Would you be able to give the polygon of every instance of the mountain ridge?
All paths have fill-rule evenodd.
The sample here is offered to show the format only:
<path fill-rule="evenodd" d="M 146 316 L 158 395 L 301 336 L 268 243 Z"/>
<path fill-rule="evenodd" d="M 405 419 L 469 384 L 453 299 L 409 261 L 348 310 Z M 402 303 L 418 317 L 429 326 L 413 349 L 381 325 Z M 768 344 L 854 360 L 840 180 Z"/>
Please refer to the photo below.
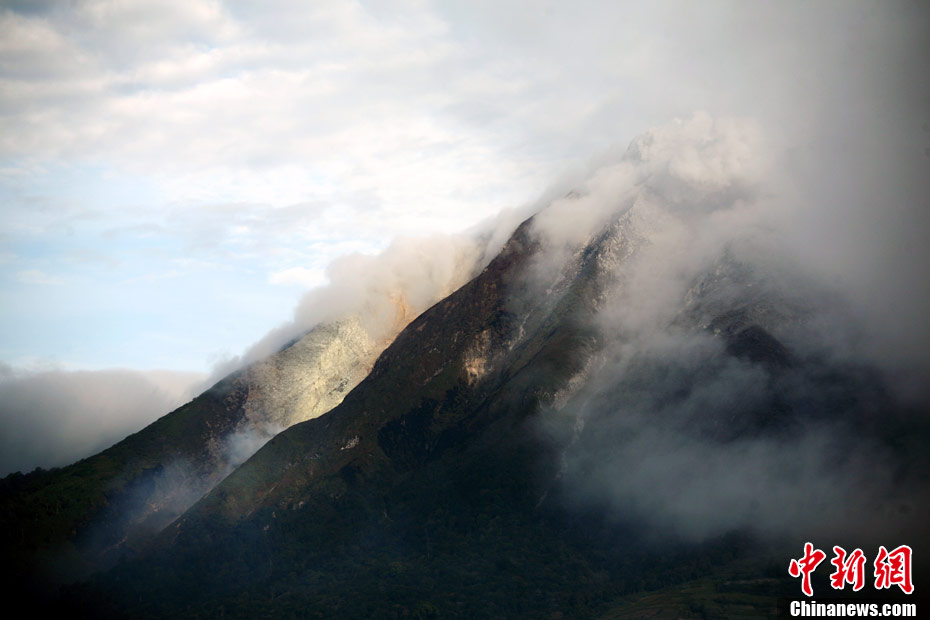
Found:
<path fill-rule="evenodd" d="M 107 617 L 511 617 L 595 617 L 634 592 L 673 587 L 702 577 L 732 575 L 737 564 L 766 578 L 752 592 L 770 599 L 790 591 L 783 566 L 802 538 L 867 546 L 902 536 L 917 548 L 926 542 L 918 523 L 929 507 L 921 490 L 930 468 L 919 446 L 929 433 L 920 404 L 905 405 L 877 364 L 857 355 L 847 336 L 856 333 L 830 289 L 759 250 L 760 213 L 740 134 L 700 120 L 682 133 L 662 129 L 634 142 L 627 155 L 520 224 L 483 271 L 414 318 L 379 355 L 370 372 L 329 411 L 279 433 L 146 543 L 127 549 L 115 567 L 63 591 L 62 609 Z M 247 402 L 231 377 L 202 398 L 220 411 L 225 398 Z"/>
<path fill-rule="evenodd" d="M 433 565 L 432 555 L 474 567 L 484 565 L 471 540 L 487 537 L 502 546 L 507 538 L 527 545 L 535 529 L 563 545 L 562 560 L 577 567 L 571 577 L 589 580 L 601 570 L 628 578 L 630 569 L 651 574 L 667 585 L 677 570 L 690 571 L 696 555 L 720 561 L 736 548 L 749 549 L 754 543 L 727 535 L 664 549 L 684 570 L 657 563 L 639 543 L 625 542 L 625 551 L 592 556 L 598 535 L 614 541 L 618 532 L 637 532 L 635 520 L 623 524 L 599 517 L 582 518 L 590 532 L 578 532 L 567 522 L 564 502 L 571 497 L 558 456 L 587 441 L 584 429 L 598 431 L 590 422 L 580 431 L 582 442 L 547 444 L 533 428 L 542 413 L 552 411 L 558 400 L 573 400 L 572 379 L 583 375 L 590 360 L 604 348 L 591 324 L 611 287 L 616 266 L 636 257 L 641 240 L 630 217 L 620 216 L 583 246 L 550 282 L 539 283 L 534 261 L 542 256 L 532 219 L 521 225 L 499 255 L 479 276 L 416 318 L 380 356 L 371 373 L 331 412 L 283 431 L 161 534 L 159 549 L 123 567 L 115 581 L 103 581 L 103 592 L 126 591 L 149 602 L 140 606 L 126 603 L 134 615 L 196 614 L 231 601 L 252 612 L 301 608 L 357 616 L 392 617 L 372 599 L 382 572 L 395 563 L 416 564 L 417 596 L 425 596 L 423 566 Z M 752 273 L 724 260 L 730 271 L 718 269 L 694 285 L 701 295 L 687 297 L 678 317 L 691 316 L 689 330 L 716 339 L 721 358 L 776 377 L 791 362 L 789 351 L 758 320 L 775 316 L 758 295 L 727 306 L 700 304 Z M 496 562 L 516 575 L 500 576 L 504 592 L 543 568 L 552 540 L 533 552 L 521 546 L 522 561 L 506 555 Z M 579 611 L 566 594 L 571 582 L 548 574 L 554 597 L 543 597 L 545 608 Z M 331 575 L 308 585 L 277 572 L 275 558 L 299 574 L 321 561 Z M 757 423 L 750 418 L 733 428 L 733 438 L 771 433 L 766 404 Z M 438 513 L 454 520 L 445 506 L 457 506 L 475 514 L 476 524 L 440 525 Z M 207 573 L 223 575 L 222 579 L 198 578 L 199 592 L 184 589 L 188 565 L 202 565 Z M 280 589 L 287 604 L 253 602 L 264 588 Z M 494 595 L 486 606 L 471 600 L 469 609 L 480 614 L 504 603 Z M 442 591 L 440 608 L 454 617 L 453 591 Z M 358 580 L 357 604 L 345 599 L 344 587 Z M 417 602 L 401 596 L 394 604 L 412 614 Z M 594 587 L 617 597 L 630 586 Z M 701 308 L 716 307 L 720 314 L 703 323 Z M 541 610 L 522 599 L 522 618 Z M 146 575 L 161 574 L 164 582 L 152 584 Z M 448 588 L 464 576 L 446 575 Z M 299 548 L 306 558 L 294 557 L 285 550 Z M 337 590 L 325 595 L 323 583 Z M 496 520 L 509 524 L 497 531 Z"/>

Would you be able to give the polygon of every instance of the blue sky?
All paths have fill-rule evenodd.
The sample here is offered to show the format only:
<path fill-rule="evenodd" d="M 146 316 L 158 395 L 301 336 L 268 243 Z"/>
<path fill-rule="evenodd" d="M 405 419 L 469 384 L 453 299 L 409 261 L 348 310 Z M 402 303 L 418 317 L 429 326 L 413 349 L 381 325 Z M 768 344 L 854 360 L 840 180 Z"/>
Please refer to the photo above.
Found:
<path fill-rule="evenodd" d="M 160 368 L 207 371 L 289 318 L 304 292 L 326 282 L 326 266 L 336 257 L 353 252 L 376 253 L 397 236 L 459 231 L 503 209 L 527 204 L 554 182 L 606 149 L 621 146 L 646 128 L 695 111 L 753 117 L 787 148 L 810 158 L 818 142 L 863 127 L 881 136 L 900 107 L 908 114 L 923 105 L 909 90 L 923 72 L 921 11 L 908 4 L 705 3 L 328 1 L 310 3 L 202 0 L 87 0 L 75 3 L 7 1 L 0 7 L 0 362 L 16 368 Z"/>
<path fill-rule="evenodd" d="M 210 210 L 201 216 L 193 208 L 186 215 L 168 203 L 159 187 L 148 179 L 131 177 L 99 166 L 60 165 L 4 185 L 3 202 L 11 207 L 5 213 L 4 263 L 0 272 L 0 319 L 6 327 L 2 355 L 8 363 L 90 368 L 118 366 L 134 368 L 160 367 L 203 370 L 214 356 L 235 353 L 286 317 L 299 292 L 299 277 L 277 285 L 270 281 L 279 262 L 248 249 L 245 240 L 228 231 L 242 217 L 232 205 L 227 215 Z M 229 220 L 217 228 L 218 239 L 208 237 L 210 217 Z M 300 265 L 313 265 L 312 256 Z M 359 244 L 359 249 L 370 250 L 372 246 Z"/>

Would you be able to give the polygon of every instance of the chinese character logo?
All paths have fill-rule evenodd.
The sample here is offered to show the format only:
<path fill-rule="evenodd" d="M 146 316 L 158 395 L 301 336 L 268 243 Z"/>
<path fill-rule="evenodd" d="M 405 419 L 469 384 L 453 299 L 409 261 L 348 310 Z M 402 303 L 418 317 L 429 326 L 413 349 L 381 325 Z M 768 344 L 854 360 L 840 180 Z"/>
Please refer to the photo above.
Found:
<path fill-rule="evenodd" d="M 912 549 L 907 545 L 902 545 L 889 552 L 884 546 L 880 546 L 874 562 L 874 588 L 879 589 L 889 589 L 893 586 L 898 586 L 906 595 L 914 592 L 911 567 L 912 563 Z M 863 589 L 865 582 L 865 571 L 866 557 L 861 549 L 857 548 L 848 554 L 843 547 L 833 546 L 834 557 L 830 562 L 836 569 L 830 576 L 831 587 L 840 591 L 848 584 L 852 585 L 855 592 Z M 811 581 L 811 575 L 827 556 L 822 550 L 814 548 L 813 543 L 807 542 L 804 546 L 804 555 L 800 558 L 790 560 L 788 571 L 793 578 L 802 577 L 802 592 L 809 597 L 813 596 Z"/>
<path fill-rule="evenodd" d="M 831 563 L 836 567 L 836 571 L 830 575 L 832 588 L 840 590 L 844 589 L 846 583 L 853 584 L 853 591 L 860 591 L 864 586 L 865 581 L 864 574 L 865 557 L 861 549 L 856 549 L 847 557 L 846 551 L 842 547 L 834 546 L 833 549 L 835 556 Z"/>
<path fill-rule="evenodd" d="M 825 558 L 826 554 L 822 551 L 813 547 L 812 543 L 808 542 L 804 546 L 804 555 L 800 560 L 792 559 L 789 565 L 789 574 L 793 577 L 799 577 L 803 575 L 802 584 L 802 592 L 809 597 L 813 596 L 813 591 L 810 580 L 810 575 Z"/>
<path fill-rule="evenodd" d="M 890 588 L 894 585 L 898 585 L 905 594 L 911 594 L 914 589 L 911 577 L 911 561 L 912 549 L 906 545 L 902 545 L 889 552 L 883 546 L 879 546 L 879 551 L 874 563 L 875 589 L 882 589 Z"/>

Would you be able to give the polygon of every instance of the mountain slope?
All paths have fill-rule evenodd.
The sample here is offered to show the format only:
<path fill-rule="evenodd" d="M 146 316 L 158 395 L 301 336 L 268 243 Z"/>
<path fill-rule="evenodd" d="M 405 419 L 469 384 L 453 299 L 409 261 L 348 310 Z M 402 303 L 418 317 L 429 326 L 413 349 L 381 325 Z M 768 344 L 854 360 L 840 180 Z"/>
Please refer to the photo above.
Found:
<path fill-rule="evenodd" d="M 158 572 L 168 577 L 166 590 L 143 598 L 158 606 L 223 593 L 249 585 L 273 583 L 277 578 L 273 558 L 289 547 L 307 555 L 290 561 L 329 567 L 319 579 L 364 582 L 380 578 L 380 568 L 398 562 L 396 579 L 422 576 L 423 566 L 450 561 L 450 553 L 462 560 L 475 551 L 478 539 L 523 533 L 514 540 L 569 559 L 573 552 L 559 549 L 559 537 L 532 513 L 556 473 L 553 460 L 546 457 L 524 423 L 578 371 L 597 344 L 585 322 L 598 295 L 598 247 L 579 254 L 544 298 L 519 294 L 539 245 L 530 238 L 531 222 L 526 222 L 480 276 L 412 322 L 379 359 L 371 373 L 334 411 L 282 433 L 161 535 L 169 556 L 135 564 L 144 576 L 152 562 L 168 561 Z M 371 553 L 371 566 L 345 565 L 336 550 L 357 546 L 362 556 Z M 447 524 L 448 514 L 477 509 L 473 523 Z M 218 576 L 218 580 L 197 578 L 196 592 L 181 585 L 193 574 Z M 493 553 L 480 561 L 510 566 Z M 258 550 L 274 537 L 272 556 Z M 133 582 L 133 571 L 123 568 L 119 579 Z M 337 606 L 345 604 L 342 591 L 332 598 Z M 131 613 L 159 613 L 157 609 L 145 608 Z M 359 603 L 373 604 L 370 592 Z M 436 528 L 435 543 L 429 540 L 431 528 Z M 505 597 L 509 583 L 496 598 Z"/>
<path fill-rule="evenodd" d="M 926 409 L 897 399 L 881 369 L 855 353 L 844 330 L 853 330 L 834 296 L 761 250 L 756 205 L 759 193 L 748 177 L 742 133 L 698 120 L 695 125 L 653 131 L 634 141 L 626 155 L 522 224 L 481 274 L 413 320 L 382 353 L 368 375 L 329 412 L 280 433 L 119 567 L 67 591 L 62 603 L 69 611 L 116 617 L 383 617 L 597 617 L 631 593 L 730 573 L 733 561 L 742 560 L 749 574 L 784 576 L 784 567 L 806 538 L 826 545 L 924 544 Z M 776 579 L 754 594 L 771 597 L 783 593 L 784 580 Z"/>
<path fill-rule="evenodd" d="M 593 322 L 616 282 L 614 266 L 637 256 L 639 235 L 632 217 L 620 217 L 576 253 L 539 296 L 535 266 L 541 250 L 527 221 L 480 276 L 417 318 L 381 356 L 369 376 L 332 412 L 282 432 L 161 535 L 161 549 L 125 566 L 97 586 L 133 617 L 190 617 L 222 611 L 234 617 L 295 614 L 310 617 L 402 617 L 410 615 L 537 617 L 556 612 L 573 617 L 592 615 L 621 593 L 667 585 L 696 575 L 762 544 L 738 525 L 697 541 L 657 542 L 632 513 L 617 518 L 613 509 L 591 508 L 575 499 L 578 452 L 601 454 L 598 444 L 610 437 L 621 453 L 624 439 L 602 433 L 592 419 L 569 441 L 547 441 L 537 425 L 579 397 L 578 377 L 590 381 L 592 365 L 610 346 Z M 693 286 L 676 315 L 691 333 L 719 343 L 712 356 L 715 363 L 743 368 L 775 381 L 791 367 L 805 375 L 812 369 L 769 332 L 779 326 L 772 316 L 795 315 L 791 305 L 762 295 L 731 296 L 726 288 L 754 284 L 739 265 L 725 261 Z M 746 437 L 776 437 L 811 413 L 806 403 L 782 401 L 774 394 L 689 425 L 692 431 L 722 445 Z M 670 399 L 691 380 L 668 382 L 674 363 L 615 378 L 615 388 L 627 396 L 642 391 Z M 836 367 L 848 396 L 889 404 L 872 385 L 852 386 L 853 375 Z M 775 580 L 770 595 L 785 585 Z M 623 408 L 623 397 L 610 401 Z"/>
<path fill-rule="evenodd" d="M 38 570 L 66 579 L 109 564 L 126 550 L 145 540 L 173 520 L 281 428 L 321 414 L 340 401 L 344 394 L 366 375 L 378 349 L 354 318 L 338 323 L 320 326 L 275 354 L 229 376 L 187 404 L 95 456 L 61 469 L 11 475 L 2 481 L 2 489 L 4 548 L 22 563 L 25 579 Z"/>
<path fill-rule="evenodd" d="M 901 539 L 923 545 L 920 522 L 928 507 L 921 487 L 929 469 L 920 446 L 928 436 L 923 411 L 897 401 L 878 368 L 841 347 L 847 325 L 841 304 L 820 286 L 761 251 L 756 200 L 741 132 L 698 122 L 651 132 L 634 141 L 625 156 L 521 225 L 484 272 L 415 319 L 381 355 L 368 376 L 332 411 L 280 433 L 161 534 L 156 547 L 74 593 L 71 601 L 120 616 L 151 617 L 594 617 L 623 595 L 723 573 L 714 568 L 759 553 L 747 570 L 779 575 L 802 537 L 836 536 L 862 547 Z M 784 580 L 775 579 L 762 596 L 783 594 Z"/>
<path fill-rule="evenodd" d="M 65 468 L 11 475 L 0 482 L 0 538 L 21 578 L 12 586 L 16 591 L 51 588 L 112 564 L 116 559 L 149 543 L 156 534 L 281 429 L 330 410 L 367 374 L 379 353 L 418 313 L 465 282 L 486 264 L 509 230 L 505 222 L 502 231 L 473 230 L 468 234 L 397 240 L 377 256 L 349 255 L 330 265 L 331 284 L 311 291 L 297 307 L 294 322 L 274 330 L 244 354 L 250 363 L 225 377 L 197 398 L 102 453 Z M 314 326 L 285 344 L 284 338 L 296 332 L 301 324 Z"/>
<path fill-rule="evenodd" d="M 367 374 L 379 353 L 415 315 L 466 281 L 485 265 L 509 230 L 505 222 L 502 231 L 473 230 L 468 234 L 397 240 L 377 256 L 349 255 L 330 265 L 331 284 L 311 291 L 296 308 L 294 323 L 275 329 L 244 354 L 248 364 L 225 377 L 197 398 L 98 455 L 61 469 L 11 475 L 0 482 L 0 539 L 19 576 L 12 589 L 27 592 L 33 587 L 54 591 L 56 585 L 82 577 L 149 543 L 156 534 L 281 429 L 330 410 Z M 297 332 L 301 325 L 313 326 L 285 343 L 284 338 Z"/>

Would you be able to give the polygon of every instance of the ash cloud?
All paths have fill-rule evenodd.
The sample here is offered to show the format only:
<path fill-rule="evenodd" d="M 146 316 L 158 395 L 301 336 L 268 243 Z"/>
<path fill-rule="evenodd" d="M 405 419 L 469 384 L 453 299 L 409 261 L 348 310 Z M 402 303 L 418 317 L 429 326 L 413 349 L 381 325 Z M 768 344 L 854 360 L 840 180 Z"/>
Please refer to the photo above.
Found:
<path fill-rule="evenodd" d="M 698 115 L 645 132 L 616 160 L 604 162 L 572 194 L 555 201 L 536 216 L 535 229 L 546 250 L 535 271 L 541 285 L 551 281 L 564 260 L 617 223 L 599 258 L 604 291 L 595 320 L 603 348 L 543 417 L 541 433 L 562 447 L 561 488 L 571 505 L 598 506 L 619 521 L 647 524 L 654 533 L 696 541 L 738 529 L 770 535 L 844 535 L 880 538 L 883 532 L 920 532 L 919 523 L 930 508 L 920 482 L 930 469 L 920 446 L 926 438 L 930 398 L 915 385 L 914 377 L 929 377 L 925 319 L 926 297 L 921 289 L 886 286 L 863 258 L 810 265 L 811 255 L 847 252 L 854 244 L 860 254 L 889 257 L 899 229 L 880 225 L 881 218 L 861 214 L 855 200 L 840 210 L 819 186 L 841 183 L 826 165 L 818 179 L 798 178 L 756 122 Z M 867 192 L 901 208 L 911 218 L 923 218 L 916 192 L 918 177 L 902 187 L 900 175 L 892 175 Z M 834 222 L 837 231 L 858 230 L 852 237 L 809 238 L 810 222 Z M 902 254 L 890 274 L 925 272 Z M 839 167 L 843 172 L 862 158 L 856 153 Z"/>

